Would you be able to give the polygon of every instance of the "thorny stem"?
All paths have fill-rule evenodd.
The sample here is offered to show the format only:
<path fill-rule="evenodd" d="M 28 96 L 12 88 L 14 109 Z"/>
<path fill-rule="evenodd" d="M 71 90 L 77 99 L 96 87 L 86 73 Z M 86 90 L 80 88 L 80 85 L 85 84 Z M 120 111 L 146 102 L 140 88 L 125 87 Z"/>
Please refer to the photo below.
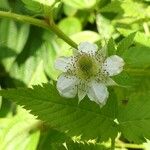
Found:
<path fill-rule="evenodd" d="M 18 21 L 31 24 L 45 29 L 52 31 L 59 37 L 62 39 L 72 47 L 77 48 L 77 44 L 73 41 L 65 34 L 61 31 L 53 21 L 51 22 L 47 22 L 44 20 L 37 19 L 32 17 L 18 14 L 10 12 L 8 12 L 0 11 L 0 18 L 4 18 L 13 19 L 17 21 Z"/>

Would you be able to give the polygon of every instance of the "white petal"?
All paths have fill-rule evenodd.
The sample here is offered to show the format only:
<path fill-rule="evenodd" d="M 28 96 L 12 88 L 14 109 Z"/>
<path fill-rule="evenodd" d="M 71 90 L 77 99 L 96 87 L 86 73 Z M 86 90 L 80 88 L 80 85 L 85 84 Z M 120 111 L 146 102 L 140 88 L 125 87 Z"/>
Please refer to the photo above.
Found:
<path fill-rule="evenodd" d="M 68 67 L 72 66 L 70 65 L 71 63 L 71 57 L 59 57 L 55 62 L 55 68 L 61 71 L 66 72 L 69 68 Z"/>
<path fill-rule="evenodd" d="M 86 83 L 82 83 L 82 81 L 80 81 L 80 84 L 78 86 L 78 94 L 79 102 L 86 96 L 87 92 L 87 87 Z"/>
<path fill-rule="evenodd" d="M 91 54 L 95 54 L 96 50 L 97 52 L 98 46 L 95 44 L 90 43 L 88 42 L 81 42 L 78 46 L 79 53 L 80 52 Z"/>
<path fill-rule="evenodd" d="M 91 87 L 89 89 L 87 94 L 89 98 L 91 101 L 95 101 L 97 103 L 101 105 L 104 105 L 106 102 L 109 95 L 107 88 L 104 84 L 100 83 L 98 83 L 95 81 L 94 80 L 91 84 Z"/>
<path fill-rule="evenodd" d="M 108 57 L 103 64 L 102 68 L 104 72 L 108 73 L 109 76 L 113 76 L 119 74 L 121 72 L 122 72 L 124 64 L 125 64 L 123 59 L 120 57 L 116 55 L 111 55 L 113 56 Z"/>
<path fill-rule="evenodd" d="M 61 95 L 68 98 L 72 98 L 76 96 L 77 92 L 77 86 L 76 86 L 78 83 L 78 79 L 76 77 L 72 76 L 67 76 L 64 74 L 62 74 L 58 79 L 57 84 L 57 88 L 60 94 Z"/>

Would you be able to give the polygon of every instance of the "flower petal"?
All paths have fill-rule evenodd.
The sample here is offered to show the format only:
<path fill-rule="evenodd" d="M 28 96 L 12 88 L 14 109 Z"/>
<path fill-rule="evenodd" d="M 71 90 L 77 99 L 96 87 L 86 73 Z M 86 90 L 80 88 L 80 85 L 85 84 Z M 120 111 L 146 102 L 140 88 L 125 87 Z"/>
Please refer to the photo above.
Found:
<path fill-rule="evenodd" d="M 81 42 L 78 46 L 79 53 L 80 52 L 90 54 L 95 54 L 96 50 L 97 52 L 98 46 L 95 44 L 94 44 L 87 42 Z"/>
<path fill-rule="evenodd" d="M 105 73 L 109 75 L 109 76 L 113 76 L 119 74 L 121 72 L 122 72 L 124 64 L 125 64 L 123 59 L 120 57 L 116 55 L 111 55 L 113 56 L 108 57 L 103 64 L 102 68 L 104 72 Z"/>
<path fill-rule="evenodd" d="M 78 86 L 78 94 L 79 102 L 86 96 L 87 92 L 87 84 L 81 81 L 80 80 L 80 84 Z"/>
<path fill-rule="evenodd" d="M 61 71 L 66 72 L 70 66 L 71 62 L 71 57 L 59 57 L 55 62 L 55 68 Z"/>
<path fill-rule="evenodd" d="M 95 101 L 97 103 L 101 105 L 104 105 L 106 102 L 109 95 L 107 88 L 104 84 L 96 82 L 97 81 L 92 81 L 91 83 L 91 87 L 89 89 L 87 94 L 89 98 L 91 101 Z"/>
<path fill-rule="evenodd" d="M 78 79 L 74 76 L 68 76 L 64 74 L 62 74 L 58 79 L 57 84 L 57 88 L 61 96 L 63 96 L 67 98 L 72 98 L 76 96 L 77 92 L 77 86 L 76 86 L 78 83 Z"/>

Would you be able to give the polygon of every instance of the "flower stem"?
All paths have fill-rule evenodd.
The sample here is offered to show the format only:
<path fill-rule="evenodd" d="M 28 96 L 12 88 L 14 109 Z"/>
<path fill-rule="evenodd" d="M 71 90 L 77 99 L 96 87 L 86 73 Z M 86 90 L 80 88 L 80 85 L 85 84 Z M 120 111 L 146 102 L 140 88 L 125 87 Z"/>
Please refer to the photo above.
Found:
<path fill-rule="evenodd" d="M 0 11 L 0 18 L 6 18 L 15 20 L 21 22 L 28 23 L 32 25 L 33 25 L 49 30 L 53 31 L 56 35 L 62 39 L 72 47 L 77 48 L 77 44 L 73 41 L 65 34 L 60 30 L 54 22 L 52 23 L 48 23 L 44 20 L 37 19 L 32 17 L 18 14 L 10 12 L 8 12 Z"/>

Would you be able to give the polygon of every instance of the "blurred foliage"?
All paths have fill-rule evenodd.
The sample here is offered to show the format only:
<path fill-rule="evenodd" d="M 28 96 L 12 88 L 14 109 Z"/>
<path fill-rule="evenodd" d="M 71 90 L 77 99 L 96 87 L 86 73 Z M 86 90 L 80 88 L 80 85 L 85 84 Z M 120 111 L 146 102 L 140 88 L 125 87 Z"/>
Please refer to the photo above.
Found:
<path fill-rule="evenodd" d="M 100 110 L 96 104 L 86 101 L 87 97 L 79 106 L 76 99 L 68 100 L 60 97 L 54 87 L 55 81 L 60 73 L 54 67 L 54 62 L 57 57 L 72 54 L 71 47 L 52 32 L 46 30 L 41 28 L 24 23 L 18 23 L 13 20 L 4 18 L 0 20 L 0 86 L 2 89 L 11 88 L 20 88 L 17 90 L 2 90 L 0 93 L 4 98 L 0 97 L 0 149 L 5 150 L 33 150 L 37 149 L 42 150 L 64 150 L 90 150 L 107 149 L 110 144 L 109 138 L 115 138 L 120 131 L 122 133 L 117 138 L 124 143 L 142 143 L 142 147 L 146 150 L 150 150 L 150 145 L 147 139 L 150 139 L 150 101 L 150 32 L 149 28 L 150 24 L 150 0 L 0 0 L 0 10 L 12 12 L 37 18 L 43 20 L 48 17 L 52 17 L 60 29 L 74 41 L 78 44 L 83 41 L 95 42 L 101 47 L 107 42 L 108 56 L 115 54 L 122 56 L 126 63 L 124 71 L 119 75 L 112 78 L 122 87 L 110 88 L 110 99 L 106 106 Z M 73 136 L 76 137 L 82 135 L 79 139 L 73 140 Z M 125 148 L 125 144 L 117 148 L 120 149 Z M 26 110 L 31 110 L 32 115 Z M 37 115 L 42 121 L 37 120 Z M 32 87 L 31 89 L 27 89 L 26 87 Z M 16 101 L 21 106 L 16 105 Z M 105 141 L 104 144 L 99 142 Z M 49 84 L 53 82 L 53 86 Z M 41 84 L 33 87 L 31 86 Z"/>

